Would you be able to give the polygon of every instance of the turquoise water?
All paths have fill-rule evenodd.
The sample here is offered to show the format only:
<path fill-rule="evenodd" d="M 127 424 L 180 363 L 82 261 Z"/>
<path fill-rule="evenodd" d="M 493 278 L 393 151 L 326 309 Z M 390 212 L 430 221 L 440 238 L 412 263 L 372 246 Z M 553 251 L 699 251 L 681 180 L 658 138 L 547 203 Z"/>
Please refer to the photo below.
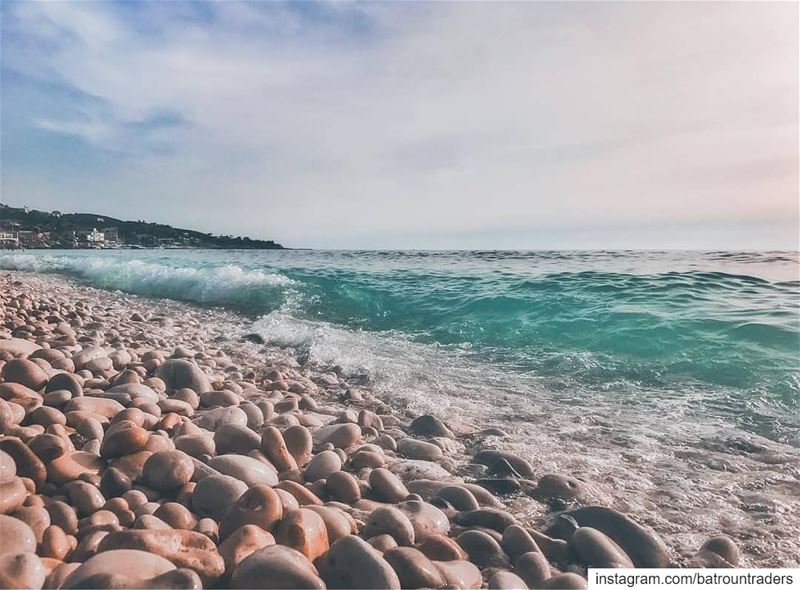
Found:
<path fill-rule="evenodd" d="M 645 428 L 657 416 L 728 425 L 783 443 L 800 446 L 800 269 L 796 252 L 383 252 L 122 250 L 118 251 L 39 251 L 0 253 L 0 269 L 62 273 L 97 287 L 226 307 L 247 315 L 267 340 L 362 375 L 388 395 L 430 391 L 457 397 L 461 389 L 475 389 L 477 379 L 495 391 L 531 398 L 554 407 L 603 408 Z"/>

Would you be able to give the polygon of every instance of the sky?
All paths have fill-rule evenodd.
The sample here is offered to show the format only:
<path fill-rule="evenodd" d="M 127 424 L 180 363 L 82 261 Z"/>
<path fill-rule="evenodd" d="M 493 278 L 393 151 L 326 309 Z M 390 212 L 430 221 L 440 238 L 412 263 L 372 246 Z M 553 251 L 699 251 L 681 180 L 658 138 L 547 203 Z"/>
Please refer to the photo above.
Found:
<path fill-rule="evenodd" d="M 800 232 L 798 151 L 798 3 L 757 2 L 534 2 L 322 3 L 300 2 L 2 2 L 1 145 L 3 203 L 161 222 L 210 232 L 273 239 L 287 246 L 323 248 L 509 248 L 796 249 Z"/>

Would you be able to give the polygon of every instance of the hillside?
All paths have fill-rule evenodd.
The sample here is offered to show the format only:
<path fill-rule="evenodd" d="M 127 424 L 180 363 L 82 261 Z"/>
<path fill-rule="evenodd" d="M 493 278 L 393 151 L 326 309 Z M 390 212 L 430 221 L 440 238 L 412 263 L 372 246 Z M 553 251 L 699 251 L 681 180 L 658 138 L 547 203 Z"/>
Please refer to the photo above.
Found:
<path fill-rule="evenodd" d="M 88 213 L 68 213 L 39 211 L 27 208 L 17 208 L 0 204 L 0 233 L 4 247 L 30 247 L 34 248 L 133 247 L 212 248 L 278 249 L 284 248 L 273 241 L 257 240 L 247 237 L 221 236 L 151 222 L 123 220 L 103 215 Z"/>

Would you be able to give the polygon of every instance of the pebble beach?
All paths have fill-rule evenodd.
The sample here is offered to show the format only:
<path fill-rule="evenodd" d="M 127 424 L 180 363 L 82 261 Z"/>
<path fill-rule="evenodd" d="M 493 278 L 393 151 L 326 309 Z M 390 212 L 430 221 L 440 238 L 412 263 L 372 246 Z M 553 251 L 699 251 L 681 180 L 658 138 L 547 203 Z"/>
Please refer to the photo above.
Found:
<path fill-rule="evenodd" d="M 90 288 L 63 279 L 15 271 L 0 276 L 0 588 L 584 588 L 588 567 L 733 567 L 741 564 L 736 541 L 720 533 L 695 546 L 674 547 L 639 519 L 593 501 L 586 482 L 570 473 L 542 473 L 526 457 L 509 449 L 503 429 L 430 414 L 416 414 L 381 397 L 337 367 L 307 363 L 247 332 L 248 323 L 234 313 Z"/>

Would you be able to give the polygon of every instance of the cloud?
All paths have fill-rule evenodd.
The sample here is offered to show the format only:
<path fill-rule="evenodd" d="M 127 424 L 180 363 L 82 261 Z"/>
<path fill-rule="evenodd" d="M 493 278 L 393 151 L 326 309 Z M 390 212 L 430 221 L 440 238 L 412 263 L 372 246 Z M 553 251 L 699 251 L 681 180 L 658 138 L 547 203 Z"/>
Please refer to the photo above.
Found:
<path fill-rule="evenodd" d="M 775 3 L 340 3 L 28 2 L 3 4 L 4 70 L 31 81 L 46 95 L 55 85 L 71 92 L 45 115 L 21 101 L 4 100 L 4 115 L 30 120 L 30 127 L 81 142 L 99 163 L 81 166 L 80 175 L 52 170 L 42 159 L 7 170 L 3 193 L 18 201 L 34 196 L 59 209 L 94 207 L 108 213 L 151 218 L 223 232 L 269 236 L 294 245 L 379 246 L 407 245 L 402 236 L 414 234 L 416 243 L 459 246 L 468 234 L 517 234 L 520 246 L 535 245 L 539 228 L 632 227 L 656 223 L 723 223 L 766 217 L 797 233 L 797 5 Z M 3 142 L 12 151 L 25 127 Z"/>

